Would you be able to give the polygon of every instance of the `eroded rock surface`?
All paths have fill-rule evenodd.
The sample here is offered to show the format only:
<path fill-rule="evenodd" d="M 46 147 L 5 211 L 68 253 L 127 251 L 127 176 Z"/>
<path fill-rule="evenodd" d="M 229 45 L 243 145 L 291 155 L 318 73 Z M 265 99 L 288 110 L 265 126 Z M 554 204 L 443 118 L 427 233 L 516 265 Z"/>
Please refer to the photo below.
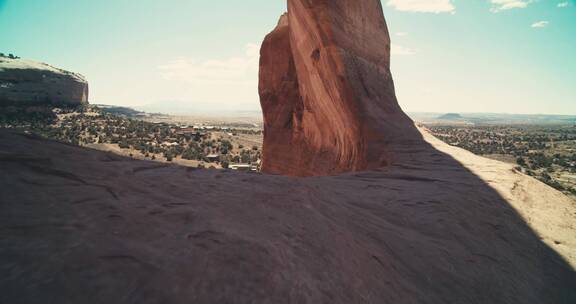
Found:
<path fill-rule="evenodd" d="M 0 106 L 5 105 L 16 105 L 20 106 L 35 105 L 78 105 L 88 103 L 88 84 L 84 77 L 78 74 L 67 71 L 42 63 L 27 60 L 19 59 L 0 58 Z"/>
<path fill-rule="evenodd" d="M 459 148 L 449 146 L 427 135 L 430 146 L 418 152 L 414 160 L 380 170 L 331 176 L 302 178 L 212 170 L 200 170 L 132 159 L 12 133 L 0 130 L 0 292 L 0 303 L 20 304 L 41 303 L 151 303 L 335 303 L 387 303 L 404 304 L 427 303 L 506 303 L 541 304 L 576 303 L 576 205 L 563 194 L 532 178 L 513 170 L 513 166 L 476 156 Z"/>
<path fill-rule="evenodd" d="M 268 173 L 299 176 L 324 175 L 377 168 L 388 165 L 397 159 L 421 139 L 412 122 L 398 105 L 390 72 L 390 40 L 380 1 L 376 0 L 348 1 L 288 0 L 288 14 L 282 16 L 278 26 L 266 38 L 261 49 L 260 78 L 260 93 L 265 125 L 265 134 L 263 156 L 263 171 Z"/>

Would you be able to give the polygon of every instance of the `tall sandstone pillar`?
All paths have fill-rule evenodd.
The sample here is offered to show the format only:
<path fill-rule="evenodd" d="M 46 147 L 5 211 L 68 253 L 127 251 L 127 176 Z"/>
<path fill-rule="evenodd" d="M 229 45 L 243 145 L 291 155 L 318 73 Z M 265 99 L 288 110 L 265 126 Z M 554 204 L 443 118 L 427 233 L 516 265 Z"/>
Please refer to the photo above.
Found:
<path fill-rule="evenodd" d="M 288 0 L 288 13 L 282 16 L 277 26 L 264 40 L 261 51 L 259 91 L 264 117 L 264 141 L 262 170 L 266 173 L 299 176 L 329 175 L 353 171 L 367 170 L 386 166 L 399 159 L 420 137 L 412 122 L 402 110 L 398 104 L 390 71 L 390 40 L 381 5 L 380 0 Z"/>

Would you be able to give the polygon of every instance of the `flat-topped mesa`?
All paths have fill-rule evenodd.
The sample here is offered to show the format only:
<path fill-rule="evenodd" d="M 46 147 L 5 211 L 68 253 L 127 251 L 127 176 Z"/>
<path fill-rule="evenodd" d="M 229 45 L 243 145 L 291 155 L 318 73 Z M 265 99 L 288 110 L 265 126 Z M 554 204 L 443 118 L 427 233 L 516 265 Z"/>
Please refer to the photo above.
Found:
<path fill-rule="evenodd" d="M 380 0 L 288 0 L 288 13 L 282 16 L 278 25 L 265 39 L 261 50 L 259 91 L 264 117 L 264 142 L 262 170 L 267 173 L 298 176 L 327 175 L 351 171 L 374 169 L 388 165 L 420 138 L 412 122 L 402 110 L 398 104 L 390 71 L 390 39 Z"/>
<path fill-rule="evenodd" d="M 85 78 L 79 74 L 60 69 L 44 63 L 29 60 L 0 57 L 0 106 L 33 106 L 37 105 L 58 106 L 76 106 L 88 104 L 88 84 Z"/>

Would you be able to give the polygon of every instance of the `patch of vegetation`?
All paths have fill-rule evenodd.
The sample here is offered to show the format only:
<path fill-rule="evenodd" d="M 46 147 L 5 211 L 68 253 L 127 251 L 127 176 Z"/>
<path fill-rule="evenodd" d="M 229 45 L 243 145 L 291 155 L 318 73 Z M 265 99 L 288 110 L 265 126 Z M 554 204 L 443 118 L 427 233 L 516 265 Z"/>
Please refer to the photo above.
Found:
<path fill-rule="evenodd" d="M 95 145 L 99 146 L 112 145 L 126 151 L 126 155 L 143 157 L 149 159 L 171 162 L 178 159 L 189 160 L 207 163 L 209 167 L 217 167 L 227 168 L 233 163 L 258 164 L 261 155 L 257 145 L 250 149 L 235 150 L 234 145 L 231 141 L 215 135 L 210 132 L 224 133 L 221 129 L 215 128 L 208 131 L 204 129 L 184 128 L 174 124 L 164 123 L 155 123 L 129 118 L 117 112 L 111 112 L 92 106 L 86 108 L 64 109 L 44 107 L 33 111 L 29 108 L 23 109 L 8 107 L 0 110 L 0 127 L 21 129 L 35 133 L 44 137 L 71 144 L 85 146 Z M 236 134 L 244 132 L 255 132 L 250 130 L 225 129 L 228 134 Z"/>
<path fill-rule="evenodd" d="M 0 107 L 0 126 L 13 125 L 30 125 L 30 126 L 51 124 L 55 122 L 57 118 L 56 114 L 53 112 L 51 107 L 45 106 L 28 106 L 24 107 L 10 106 Z"/>
<path fill-rule="evenodd" d="M 18 59 L 19 59 L 21 58 L 17 56 L 10 53 L 6 55 L 4 53 L 0 53 L 0 58 Z"/>

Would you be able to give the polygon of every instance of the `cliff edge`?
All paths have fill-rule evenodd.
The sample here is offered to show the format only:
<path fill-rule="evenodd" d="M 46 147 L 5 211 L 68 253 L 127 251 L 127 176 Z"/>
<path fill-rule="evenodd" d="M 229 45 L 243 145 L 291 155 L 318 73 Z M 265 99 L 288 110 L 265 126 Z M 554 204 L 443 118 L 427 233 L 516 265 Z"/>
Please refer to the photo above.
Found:
<path fill-rule="evenodd" d="M 88 103 L 88 84 L 86 80 L 82 75 L 57 68 L 47 64 L 29 60 L 0 57 L 0 106 L 7 106 L 11 105 L 20 106 L 39 105 L 72 106 L 80 105 Z"/>

